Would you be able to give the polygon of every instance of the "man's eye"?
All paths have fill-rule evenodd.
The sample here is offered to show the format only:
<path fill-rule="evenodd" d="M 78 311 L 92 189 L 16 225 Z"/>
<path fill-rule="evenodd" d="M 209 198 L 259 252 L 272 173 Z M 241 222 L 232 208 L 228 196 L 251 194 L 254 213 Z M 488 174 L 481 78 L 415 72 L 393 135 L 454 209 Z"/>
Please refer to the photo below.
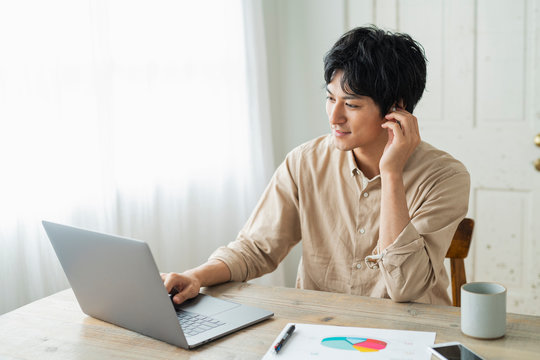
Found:
<path fill-rule="evenodd" d="M 358 106 L 353 104 L 347 103 L 346 102 L 346 106 L 353 109 L 360 107 Z"/>
<path fill-rule="evenodd" d="M 326 96 L 326 99 L 329 101 L 333 102 L 334 100 L 334 98 L 330 96 Z"/>

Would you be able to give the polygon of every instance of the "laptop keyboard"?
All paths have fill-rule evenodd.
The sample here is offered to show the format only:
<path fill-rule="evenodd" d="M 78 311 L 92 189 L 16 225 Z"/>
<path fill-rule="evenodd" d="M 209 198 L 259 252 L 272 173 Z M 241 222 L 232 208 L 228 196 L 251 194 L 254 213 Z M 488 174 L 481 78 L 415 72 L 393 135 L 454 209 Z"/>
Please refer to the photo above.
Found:
<path fill-rule="evenodd" d="M 199 314 L 191 312 L 181 310 L 177 312 L 177 316 L 180 322 L 181 327 L 184 332 L 186 336 L 193 336 L 225 324 L 225 323 L 213 318 Z"/>

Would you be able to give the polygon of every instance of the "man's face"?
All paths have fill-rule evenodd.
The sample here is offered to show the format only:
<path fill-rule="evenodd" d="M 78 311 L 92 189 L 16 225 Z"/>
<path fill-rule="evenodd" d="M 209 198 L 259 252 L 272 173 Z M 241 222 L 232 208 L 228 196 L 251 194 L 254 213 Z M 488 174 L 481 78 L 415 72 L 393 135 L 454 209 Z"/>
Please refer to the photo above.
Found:
<path fill-rule="evenodd" d="M 332 130 L 333 137 L 335 146 L 342 151 L 351 150 L 358 148 L 365 150 L 375 150 L 386 143 L 387 139 L 387 131 L 381 127 L 385 119 L 380 113 L 380 110 L 371 97 L 347 94 L 342 90 L 341 85 L 342 71 L 338 71 L 331 82 L 327 86 L 327 93 L 326 110 Z"/>

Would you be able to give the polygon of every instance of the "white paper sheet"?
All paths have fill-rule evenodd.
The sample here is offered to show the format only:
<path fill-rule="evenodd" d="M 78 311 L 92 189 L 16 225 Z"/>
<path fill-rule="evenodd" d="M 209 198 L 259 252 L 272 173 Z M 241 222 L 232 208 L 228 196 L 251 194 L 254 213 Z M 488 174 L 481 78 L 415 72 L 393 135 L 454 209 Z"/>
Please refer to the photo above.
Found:
<path fill-rule="evenodd" d="M 432 359 L 428 347 L 434 344 L 436 332 L 425 332 L 366 328 L 303 324 L 296 324 L 296 329 L 277 355 L 274 350 L 274 346 L 281 338 L 290 324 L 288 324 L 278 336 L 264 356 L 263 360 L 312 359 L 330 359 L 335 360 L 340 359 L 382 359 L 403 360 Z"/>

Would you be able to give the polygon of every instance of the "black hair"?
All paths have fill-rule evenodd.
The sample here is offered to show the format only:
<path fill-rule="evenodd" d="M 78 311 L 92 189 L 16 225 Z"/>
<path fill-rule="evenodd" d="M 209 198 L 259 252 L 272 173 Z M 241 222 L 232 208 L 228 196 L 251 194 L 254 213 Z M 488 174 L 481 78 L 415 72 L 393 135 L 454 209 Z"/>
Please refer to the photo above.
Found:
<path fill-rule="evenodd" d="M 358 27 L 347 32 L 337 41 L 324 58 L 324 77 L 326 84 L 330 83 L 338 70 L 342 70 L 341 88 L 347 93 L 371 97 L 378 106 L 382 116 L 388 113 L 393 104 L 403 100 L 404 106 L 407 111 L 412 113 L 416 105 L 424 92 L 426 80 L 426 60 L 423 47 L 407 34 L 384 31 L 374 26 Z"/>

